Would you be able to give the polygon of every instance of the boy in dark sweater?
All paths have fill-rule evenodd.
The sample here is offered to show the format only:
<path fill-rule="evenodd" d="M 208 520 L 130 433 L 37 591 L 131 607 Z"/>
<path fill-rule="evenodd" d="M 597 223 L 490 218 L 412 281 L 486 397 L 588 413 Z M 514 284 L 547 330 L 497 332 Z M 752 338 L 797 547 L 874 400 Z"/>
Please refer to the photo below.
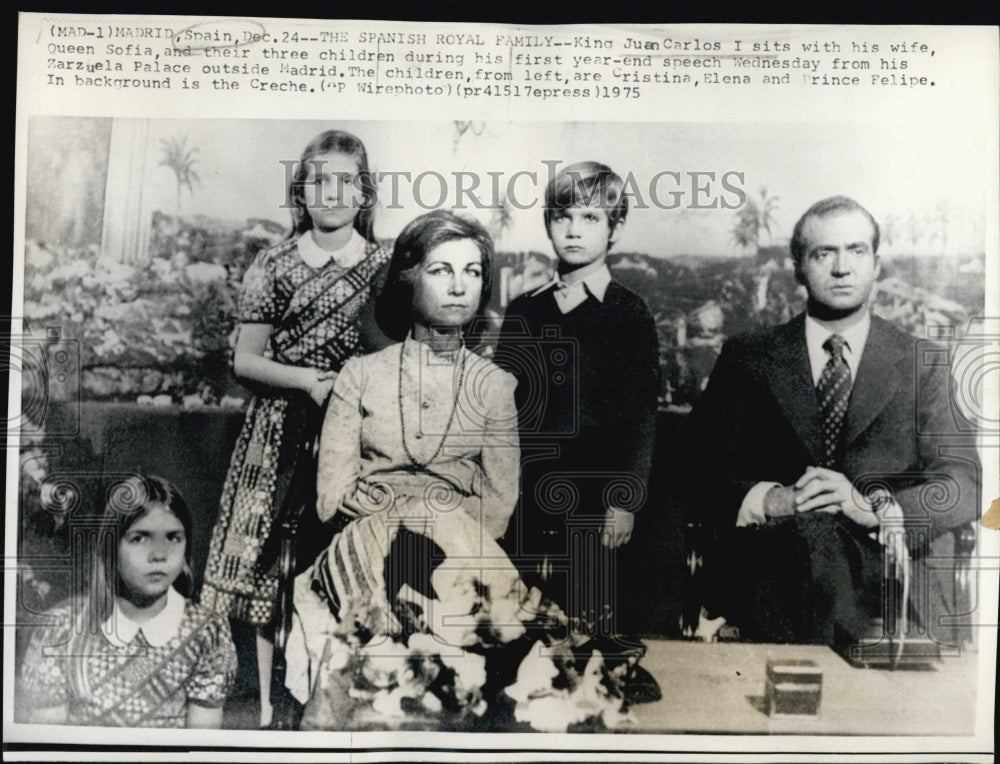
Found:
<path fill-rule="evenodd" d="M 513 300 L 507 309 L 494 361 L 516 376 L 522 464 L 522 499 L 506 534 L 506 547 L 529 583 L 540 583 L 550 596 L 565 607 L 582 632 L 597 636 L 614 635 L 615 551 L 630 540 L 635 526 L 635 513 L 644 505 L 655 437 L 659 370 L 655 322 L 643 299 L 612 279 L 606 260 L 609 249 L 622 234 L 628 209 L 621 178 L 605 165 L 585 161 L 562 169 L 546 186 L 545 227 L 559 261 L 557 276 L 542 288 Z"/>

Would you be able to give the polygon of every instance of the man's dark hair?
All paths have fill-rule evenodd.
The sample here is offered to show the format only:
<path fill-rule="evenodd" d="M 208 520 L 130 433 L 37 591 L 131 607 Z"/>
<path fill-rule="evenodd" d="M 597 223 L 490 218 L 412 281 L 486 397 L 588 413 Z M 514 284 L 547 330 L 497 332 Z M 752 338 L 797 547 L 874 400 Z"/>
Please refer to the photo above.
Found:
<path fill-rule="evenodd" d="M 800 271 L 801 264 L 806 252 L 806 242 L 803 233 L 804 226 L 807 220 L 812 217 L 825 217 L 836 213 L 849 212 L 860 212 L 867 217 L 873 227 L 872 246 L 873 254 L 877 254 L 880 240 L 880 228 L 875 219 L 867 209 L 851 198 L 844 196 L 833 196 L 819 201 L 812 205 L 799 219 L 795 225 L 790 243 L 790 249 L 796 273 Z"/>

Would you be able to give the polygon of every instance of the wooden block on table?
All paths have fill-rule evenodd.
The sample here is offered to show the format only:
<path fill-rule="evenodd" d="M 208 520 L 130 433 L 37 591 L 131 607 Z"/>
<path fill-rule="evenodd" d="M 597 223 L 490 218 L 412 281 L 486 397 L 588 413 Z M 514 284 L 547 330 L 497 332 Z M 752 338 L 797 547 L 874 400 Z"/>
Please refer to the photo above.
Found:
<path fill-rule="evenodd" d="M 765 705 L 770 716 L 809 716 L 818 714 L 821 697 L 822 672 L 814 660 L 768 660 L 765 689 Z"/>

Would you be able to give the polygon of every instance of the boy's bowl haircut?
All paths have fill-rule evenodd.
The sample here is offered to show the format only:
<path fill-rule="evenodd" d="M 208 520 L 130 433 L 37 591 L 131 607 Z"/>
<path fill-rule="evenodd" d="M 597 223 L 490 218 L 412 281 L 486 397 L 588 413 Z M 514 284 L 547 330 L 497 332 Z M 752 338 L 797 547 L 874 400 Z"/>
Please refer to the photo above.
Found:
<path fill-rule="evenodd" d="M 569 165 L 554 175 L 547 185 L 545 195 L 545 224 L 549 225 L 555 212 L 575 206 L 589 206 L 596 203 L 607 211 L 609 227 L 614 227 L 625 220 L 628 212 L 628 198 L 623 192 L 624 184 L 620 176 L 606 165 L 590 160 Z"/>

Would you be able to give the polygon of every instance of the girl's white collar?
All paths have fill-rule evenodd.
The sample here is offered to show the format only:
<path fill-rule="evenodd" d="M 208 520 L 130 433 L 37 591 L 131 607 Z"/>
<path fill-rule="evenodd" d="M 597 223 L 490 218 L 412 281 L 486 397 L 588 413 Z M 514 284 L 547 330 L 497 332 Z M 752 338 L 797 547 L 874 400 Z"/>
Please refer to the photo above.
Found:
<path fill-rule="evenodd" d="M 356 230 L 352 230 L 350 239 L 344 246 L 335 251 L 329 251 L 322 248 L 316 242 L 310 229 L 298 238 L 297 244 L 300 257 L 311 267 L 318 268 L 327 264 L 332 259 L 340 268 L 352 268 L 365 258 L 367 251 L 367 242 Z"/>
<path fill-rule="evenodd" d="M 112 615 L 102 624 L 102 631 L 107 639 L 117 647 L 125 647 L 133 641 L 137 633 L 141 630 L 147 642 L 153 647 L 162 647 L 178 633 L 185 611 L 186 599 L 171 586 L 168 590 L 166 604 L 162 611 L 144 623 L 138 623 L 125 615 L 121 610 L 116 600 Z"/>

